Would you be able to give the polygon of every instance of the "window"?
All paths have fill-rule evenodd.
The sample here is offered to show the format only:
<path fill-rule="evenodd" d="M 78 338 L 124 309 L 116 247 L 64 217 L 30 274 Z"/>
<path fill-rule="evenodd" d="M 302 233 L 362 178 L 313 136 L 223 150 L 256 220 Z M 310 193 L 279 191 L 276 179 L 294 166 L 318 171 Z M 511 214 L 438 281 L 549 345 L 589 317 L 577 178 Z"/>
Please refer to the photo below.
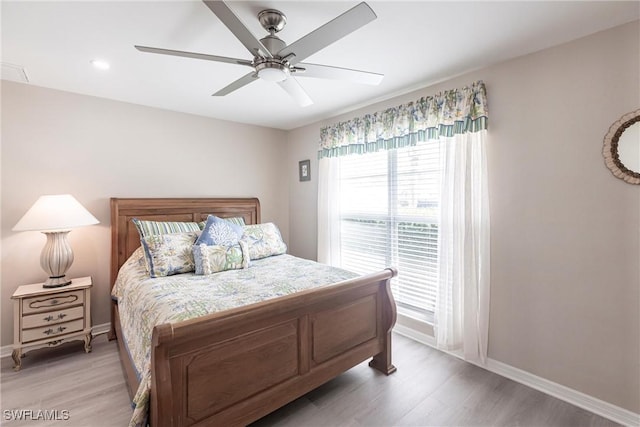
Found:
<path fill-rule="evenodd" d="M 414 146 L 360 155 L 345 156 L 340 159 L 340 189 L 341 267 L 362 274 L 393 266 L 398 268 L 399 274 L 392 282 L 392 291 L 399 307 L 421 313 L 428 319 L 434 311 L 438 273 L 438 212 L 440 185 L 440 158 L 438 141 L 421 142 Z"/>

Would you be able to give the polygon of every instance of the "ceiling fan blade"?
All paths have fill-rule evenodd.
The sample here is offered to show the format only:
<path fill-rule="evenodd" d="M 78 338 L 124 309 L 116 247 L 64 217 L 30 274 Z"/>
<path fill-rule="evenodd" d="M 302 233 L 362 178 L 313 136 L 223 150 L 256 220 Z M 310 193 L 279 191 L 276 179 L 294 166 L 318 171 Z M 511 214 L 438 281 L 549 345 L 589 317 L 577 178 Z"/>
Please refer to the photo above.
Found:
<path fill-rule="evenodd" d="M 383 74 L 337 67 L 306 63 L 298 63 L 297 66 L 303 68 L 305 71 L 297 71 L 295 75 L 298 77 L 309 77 L 330 79 L 343 80 L 362 84 L 377 85 L 381 82 L 384 76 Z"/>
<path fill-rule="evenodd" d="M 160 54 L 206 60 L 220 62 L 237 64 L 241 65 L 252 66 L 252 62 L 246 60 L 213 55 L 189 52 L 143 46 L 135 45 L 134 47 L 138 50 L 143 52 Z"/>
<path fill-rule="evenodd" d="M 296 55 L 288 58 L 290 64 L 294 65 L 302 61 L 308 57 L 363 26 L 377 18 L 376 14 L 373 11 L 366 3 L 362 2 L 324 25 L 320 27 L 293 43 L 279 51 L 277 55 L 284 58 L 291 54 Z"/>
<path fill-rule="evenodd" d="M 268 50 L 248 29 L 245 25 L 233 11 L 229 7 L 224 1 L 214 0 L 202 0 L 205 4 L 240 41 L 250 52 L 254 56 L 261 56 L 271 58 L 272 54 Z"/>
<path fill-rule="evenodd" d="M 277 83 L 284 89 L 299 105 L 303 107 L 308 106 L 314 103 L 305 91 L 295 78 L 290 77 L 285 80 Z"/>
<path fill-rule="evenodd" d="M 242 77 L 216 92 L 211 96 L 224 96 L 238 89 L 243 87 L 252 82 L 258 79 L 255 73 L 253 72 Z"/>

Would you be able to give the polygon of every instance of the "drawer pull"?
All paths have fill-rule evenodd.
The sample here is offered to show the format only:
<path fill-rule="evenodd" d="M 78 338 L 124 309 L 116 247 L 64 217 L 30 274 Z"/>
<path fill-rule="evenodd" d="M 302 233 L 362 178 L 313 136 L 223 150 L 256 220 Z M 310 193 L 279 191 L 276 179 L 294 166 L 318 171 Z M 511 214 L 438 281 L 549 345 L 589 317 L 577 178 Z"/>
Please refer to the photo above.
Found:
<path fill-rule="evenodd" d="M 46 335 L 56 334 L 61 333 L 66 329 L 68 328 L 61 326 L 55 330 L 51 328 L 44 331 L 42 332 Z"/>
<path fill-rule="evenodd" d="M 60 313 L 57 317 L 56 320 L 61 320 L 65 318 L 68 315 L 64 313 Z M 52 315 L 50 315 L 48 316 L 43 318 L 43 320 L 49 322 L 55 319 L 54 318 Z"/>

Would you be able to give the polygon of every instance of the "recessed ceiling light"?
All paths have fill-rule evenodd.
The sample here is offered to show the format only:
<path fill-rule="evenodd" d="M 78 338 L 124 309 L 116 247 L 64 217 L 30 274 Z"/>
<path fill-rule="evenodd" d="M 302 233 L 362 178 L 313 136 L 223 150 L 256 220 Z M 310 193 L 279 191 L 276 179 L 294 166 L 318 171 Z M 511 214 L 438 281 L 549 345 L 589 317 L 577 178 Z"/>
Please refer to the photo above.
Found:
<path fill-rule="evenodd" d="M 110 68 L 110 64 L 104 60 L 95 59 L 90 61 L 90 63 L 96 68 L 102 70 L 106 70 Z"/>

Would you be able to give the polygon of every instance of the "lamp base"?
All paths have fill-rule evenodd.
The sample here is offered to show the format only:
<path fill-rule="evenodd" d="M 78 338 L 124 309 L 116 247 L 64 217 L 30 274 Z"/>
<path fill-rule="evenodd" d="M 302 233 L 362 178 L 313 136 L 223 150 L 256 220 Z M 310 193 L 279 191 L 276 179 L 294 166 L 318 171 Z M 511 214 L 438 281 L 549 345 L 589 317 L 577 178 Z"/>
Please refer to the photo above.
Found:
<path fill-rule="evenodd" d="M 72 281 L 64 276 L 60 277 L 51 277 L 45 281 L 44 285 L 43 283 L 43 288 L 54 288 L 66 286 L 72 283 Z"/>
<path fill-rule="evenodd" d="M 67 240 L 68 231 L 56 231 L 48 232 L 44 232 L 47 238 L 47 241 L 41 253 L 40 264 L 49 277 L 43 285 L 44 288 L 55 288 L 65 286 L 71 284 L 71 280 L 67 278 L 65 274 L 73 262 L 74 258 L 72 249 Z"/>

